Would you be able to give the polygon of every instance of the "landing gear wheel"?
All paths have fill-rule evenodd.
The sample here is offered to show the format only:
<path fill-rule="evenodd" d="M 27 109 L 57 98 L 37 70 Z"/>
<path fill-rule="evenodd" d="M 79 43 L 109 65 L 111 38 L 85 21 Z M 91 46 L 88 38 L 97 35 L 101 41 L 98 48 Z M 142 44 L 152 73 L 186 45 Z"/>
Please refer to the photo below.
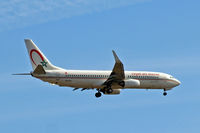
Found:
<path fill-rule="evenodd" d="M 96 92 L 98 93 L 95 93 L 95 95 L 97 98 L 101 97 L 101 93 L 100 92 Z"/>
<path fill-rule="evenodd" d="M 167 94 L 167 92 L 165 92 L 164 91 L 163 96 L 166 96 Z"/>
<path fill-rule="evenodd" d="M 110 88 L 111 89 L 107 89 L 106 92 L 107 93 L 109 94 L 113 92 L 114 91 Z"/>

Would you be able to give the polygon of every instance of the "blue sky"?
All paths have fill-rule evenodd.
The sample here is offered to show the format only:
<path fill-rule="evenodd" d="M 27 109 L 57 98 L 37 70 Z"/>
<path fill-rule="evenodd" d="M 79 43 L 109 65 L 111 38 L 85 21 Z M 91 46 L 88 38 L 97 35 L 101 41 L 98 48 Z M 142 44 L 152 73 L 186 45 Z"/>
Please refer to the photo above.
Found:
<path fill-rule="evenodd" d="M 98 133 L 106 132 L 125 133 L 133 133 L 131 132 L 144 133 L 148 132 L 155 133 L 175 133 L 179 132 L 184 133 L 199 133 L 200 129 L 199 125 L 200 121 L 200 87 L 199 83 L 200 67 L 200 25 L 200 9 L 198 0 L 168 0 L 166 1 L 156 0 L 70 0 L 48 1 L 2 0 L 0 3 L 0 28 L 1 54 L 0 58 L 1 62 L 0 77 L 0 132 L 7 133 L 15 132 L 26 133 L 55 133 L 77 132 Z M 171 74 L 182 82 L 181 86 L 175 88 L 169 92 L 167 97 L 162 97 L 162 90 L 123 90 L 121 95 L 113 96 L 104 96 L 99 99 L 94 98 L 95 91 L 73 92 L 72 88 L 53 86 L 28 76 L 12 76 L 11 73 L 28 72 L 32 70 L 24 43 L 24 38 L 30 38 L 34 41 L 53 64 L 68 69 L 84 69 L 111 70 L 113 66 L 114 62 L 111 50 L 114 49 L 124 64 L 126 70 L 141 70 L 165 72 Z"/>

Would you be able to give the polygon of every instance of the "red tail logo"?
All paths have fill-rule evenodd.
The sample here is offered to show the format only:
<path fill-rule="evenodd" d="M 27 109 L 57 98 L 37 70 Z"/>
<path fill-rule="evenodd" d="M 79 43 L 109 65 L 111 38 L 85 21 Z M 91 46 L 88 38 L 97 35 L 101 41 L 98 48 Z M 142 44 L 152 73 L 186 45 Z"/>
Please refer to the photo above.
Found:
<path fill-rule="evenodd" d="M 32 60 L 33 64 L 37 66 L 37 65 L 34 60 L 32 56 L 33 52 L 37 53 L 41 59 L 43 61 L 39 63 L 43 64 L 41 65 L 47 67 L 47 63 L 44 59 L 44 58 L 40 52 L 35 49 L 32 49 L 30 52 L 31 62 Z"/>

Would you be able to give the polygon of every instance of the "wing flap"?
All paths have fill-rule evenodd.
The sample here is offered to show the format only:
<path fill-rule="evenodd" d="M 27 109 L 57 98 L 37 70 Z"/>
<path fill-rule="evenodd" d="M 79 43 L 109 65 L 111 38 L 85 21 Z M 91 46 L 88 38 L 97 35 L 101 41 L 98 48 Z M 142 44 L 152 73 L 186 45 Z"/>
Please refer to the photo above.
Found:
<path fill-rule="evenodd" d="M 15 74 L 11 74 L 14 75 L 31 75 L 31 73 L 17 73 Z"/>

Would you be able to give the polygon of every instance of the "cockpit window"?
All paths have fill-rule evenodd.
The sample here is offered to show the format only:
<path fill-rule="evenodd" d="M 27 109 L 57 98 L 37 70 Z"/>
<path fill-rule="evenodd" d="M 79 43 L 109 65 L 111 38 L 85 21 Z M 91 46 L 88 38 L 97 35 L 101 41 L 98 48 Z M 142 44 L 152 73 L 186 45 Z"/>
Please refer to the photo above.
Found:
<path fill-rule="evenodd" d="M 170 76 L 170 78 L 175 78 L 172 76 Z"/>

